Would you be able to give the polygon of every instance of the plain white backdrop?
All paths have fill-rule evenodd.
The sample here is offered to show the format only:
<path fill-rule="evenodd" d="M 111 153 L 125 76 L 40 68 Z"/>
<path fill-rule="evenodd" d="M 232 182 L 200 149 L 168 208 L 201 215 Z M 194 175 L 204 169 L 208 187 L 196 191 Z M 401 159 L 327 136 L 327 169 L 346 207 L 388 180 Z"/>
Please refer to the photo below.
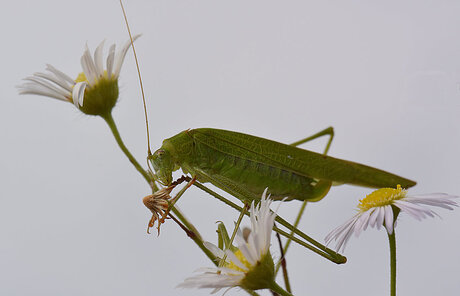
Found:
<path fill-rule="evenodd" d="M 452 1 L 125 1 L 132 32 L 144 34 L 136 43 L 148 102 L 153 150 L 161 145 L 162 140 L 188 128 L 212 127 L 239 131 L 289 143 L 333 125 L 337 134 L 329 152 L 333 156 L 368 164 L 419 181 L 412 193 L 444 192 L 459 195 L 460 107 L 460 2 Z M 147 184 L 124 157 L 101 118 L 83 116 L 72 104 L 37 96 L 19 96 L 15 87 L 25 77 L 44 69 L 47 62 L 75 78 L 81 71 L 80 60 L 86 41 L 92 51 L 101 42 L 122 44 L 128 38 L 118 1 L 23 1 L 10 2 L 0 12 L 2 39 L 0 105 L 0 295 L 209 295 L 209 290 L 183 290 L 174 287 L 200 266 L 211 266 L 206 258 L 173 222 L 164 224 L 160 238 L 145 232 L 150 214 L 140 200 L 149 193 Z M 418 222 L 402 214 L 396 229 L 398 249 L 398 295 L 458 295 L 460 267 L 460 211 L 438 210 L 442 217 Z M 287 260 L 294 295 L 389 295 L 389 271 L 388 244 L 385 232 L 372 229 L 352 239 L 344 253 L 349 261 L 346 265 L 337 266 L 298 246 L 292 247 Z M 126 144 L 143 165 L 146 155 L 146 137 L 140 94 L 133 56 L 129 51 L 120 76 L 121 95 L 113 114 Z M 335 187 L 323 201 L 309 205 L 301 225 L 303 230 L 321 242 L 327 233 L 353 215 L 357 204 L 371 190 L 343 185 Z M 216 241 L 215 221 L 224 221 L 229 228 L 239 214 L 193 187 L 179 202 L 179 206 L 201 231 L 207 240 Z M 300 203 L 294 201 L 280 206 L 281 215 L 292 219 Z M 303 146 L 320 152 L 325 143 L 325 139 Z M 242 291 L 232 290 L 226 295 L 246 295 Z M 273 253 L 280 256 L 274 244 Z"/>

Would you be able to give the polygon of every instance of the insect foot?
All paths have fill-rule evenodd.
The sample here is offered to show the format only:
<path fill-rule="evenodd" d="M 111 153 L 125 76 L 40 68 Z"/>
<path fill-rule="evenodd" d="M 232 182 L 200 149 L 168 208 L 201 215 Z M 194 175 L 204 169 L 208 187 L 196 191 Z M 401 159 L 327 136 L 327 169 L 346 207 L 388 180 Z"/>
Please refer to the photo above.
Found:
<path fill-rule="evenodd" d="M 155 222 L 158 220 L 158 236 L 160 232 L 160 227 L 162 223 L 164 223 L 165 219 L 165 215 L 167 212 L 169 205 L 169 201 L 171 198 L 170 194 L 176 185 L 172 185 L 167 187 L 166 187 L 159 190 L 153 194 L 145 196 L 143 200 L 144 205 L 152 212 L 152 217 L 148 224 L 147 231 L 150 235 L 149 229 L 154 226 Z"/>

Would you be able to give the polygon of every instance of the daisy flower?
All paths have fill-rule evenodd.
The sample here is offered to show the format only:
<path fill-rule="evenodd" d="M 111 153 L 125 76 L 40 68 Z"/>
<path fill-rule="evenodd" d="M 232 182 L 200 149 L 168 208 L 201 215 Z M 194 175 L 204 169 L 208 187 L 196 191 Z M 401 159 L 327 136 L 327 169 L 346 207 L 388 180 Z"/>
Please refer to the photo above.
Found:
<path fill-rule="evenodd" d="M 128 50 L 131 45 L 131 40 L 128 40 L 118 52 L 114 43 L 110 48 L 106 61 L 106 69 L 104 69 L 103 62 L 103 53 L 104 41 L 99 44 L 94 53 L 94 59 L 87 46 L 81 58 L 81 64 L 83 71 L 75 80 L 49 64 L 46 66 L 47 73 L 38 72 L 24 79 L 26 82 L 18 87 L 20 94 L 32 94 L 45 96 L 72 103 L 83 112 L 90 115 L 99 115 L 104 116 L 108 114 L 115 105 L 118 97 L 118 79 L 124 59 Z M 133 40 L 137 39 L 140 35 L 136 35 Z"/>
<path fill-rule="evenodd" d="M 438 207 L 451 210 L 458 204 L 453 199 L 458 197 L 441 193 L 436 193 L 420 195 L 409 195 L 399 184 L 396 189 L 392 188 L 384 188 L 376 190 L 361 200 L 358 206 L 358 213 L 342 225 L 338 227 L 328 234 L 325 239 L 327 244 L 337 240 L 336 251 L 344 250 L 346 245 L 353 233 L 357 238 L 362 231 L 366 230 L 368 226 L 380 229 L 381 225 L 385 227 L 389 235 L 393 235 L 393 229 L 396 223 L 396 219 L 399 212 L 403 212 L 418 220 L 428 217 L 439 216 L 429 207 Z"/>
<path fill-rule="evenodd" d="M 260 202 L 256 207 L 253 200 L 250 210 L 251 230 L 248 236 L 244 237 L 243 233 L 239 228 L 235 239 L 238 247 L 225 250 L 220 249 L 212 243 L 205 242 L 205 246 L 219 259 L 226 258 L 224 264 L 218 267 L 208 268 L 202 268 L 196 271 L 201 273 L 188 278 L 184 282 L 178 285 L 178 287 L 193 288 L 213 288 L 212 294 L 223 288 L 227 288 L 240 287 L 247 290 L 270 289 L 275 290 L 274 285 L 278 287 L 274 281 L 275 274 L 274 269 L 274 263 L 269 250 L 272 231 L 276 214 L 270 210 L 271 199 L 267 198 L 265 189 Z"/>

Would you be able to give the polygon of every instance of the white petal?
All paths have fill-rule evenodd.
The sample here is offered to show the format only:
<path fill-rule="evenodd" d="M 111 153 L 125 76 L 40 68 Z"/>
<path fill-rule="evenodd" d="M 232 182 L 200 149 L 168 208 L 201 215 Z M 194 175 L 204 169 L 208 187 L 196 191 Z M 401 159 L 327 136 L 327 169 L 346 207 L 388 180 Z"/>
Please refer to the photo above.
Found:
<path fill-rule="evenodd" d="M 216 268 L 214 272 L 209 272 L 191 277 L 184 280 L 184 282 L 178 285 L 178 287 L 189 288 L 213 288 L 218 289 L 228 287 L 232 287 L 237 286 L 244 276 L 244 274 L 235 272 L 235 274 L 226 274 L 226 271 L 224 269 Z"/>
<path fill-rule="evenodd" d="M 52 66 L 53 65 L 47 64 L 46 70 L 50 71 L 58 77 L 60 77 L 65 80 L 71 85 L 74 85 L 75 83 L 75 81 L 70 77 L 64 73 Z"/>
<path fill-rule="evenodd" d="M 70 93 L 61 88 L 59 88 L 45 80 L 41 78 L 32 76 L 24 79 L 24 80 L 33 82 L 46 88 L 52 91 L 65 97 L 67 97 L 71 94 Z"/>
<path fill-rule="evenodd" d="M 66 80 L 62 79 L 62 77 L 53 75 L 50 74 L 37 72 L 38 73 L 34 73 L 34 76 L 40 77 L 50 81 L 56 84 L 69 93 L 73 90 L 72 89 L 73 84 L 71 85 L 68 84 Z"/>
<path fill-rule="evenodd" d="M 356 223 L 357 219 L 356 218 L 353 222 L 346 231 L 347 232 L 342 233 L 342 235 L 339 239 L 336 246 L 336 250 L 339 251 L 342 249 L 342 251 L 344 251 L 347 243 L 348 241 L 351 237 L 354 231 L 354 227 Z"/>
<path fill-rule="evenodd" d="M 439 207 L 451 210 L 454 209 L 450 206 L 454 206 L 456 207 L 459 205 L 454 201 L 450 199 L 458 198 L 456 196 L 452 196 L 445 194 L 431 194 L 427 195 L 409 196 L 403 200 L 412 203 L 421 204 Z"/>
<path fill-rule="evenodd" d="M 223 251 L 213 244 L 209 242 L 205 241 L 204 240 L 203 244 L 206 248 L 214 254 L 217 258 L 221 259 L 223 258 L 225 253 Z"/>
<path fill-rule="evenodd" d="M 68 101 L 68 100 L 69 99 L 62 95 L 42 86 L 34 83 L 24 83 L 23 85 L 19 86 L 18 85 L 19 90 L 19 94 L 31 94 L 44 96 L 54 98 L 59 100 Z"/>
<path fill-rule="evenodd" d="M 409 203 L 401 203 L 400 199 L 399 201 L 394 201 L 394 203 L 393 204 L 398 207 L 401 211 L 406 213 L 408 214 L 414 218 L 420 221 L 421 219 L 425 217 L 425 216 L 422 212 L 417 209 L 415 209 L 409 205 L 411 204 Z"/>
<path fill-rule="evenodd" d="M 114 43 L 109 49 L 109 53 L 107 59 L 107 73 L 109 80 L 112 76 L 112 73 L 114 64 L 115 50 L 116 46 Z"/>
<path fill-rule="evenodd" d="M 131 45 L 131 40 L 128 40 L 124 45 L 121 50 L 117 53 L 115 57 L 113 74 L 115 77 L 116 78 L 118 77 L 125 57 L 128 50 Z M 142 35 L 137 35 L 133 37 L 133 42 L 138 38 Z"/>
<path fill-rule="evenodd" d="M 105 40 L 103 40 L 96 49 L 94 55 L 94 60 L 96 72 L 98 77 L 102 77 L 104 73 L 103 64 L 103 49 Z"/>
<path fill-rule="evenodd" d="M 369 225 L 373 228 L 374 228 L 377 222 L 377 217 L 378 219 L 379 213 L 378 208 L 373 208 L 368 211 L 372 211 L 369 221 Z"/>
<path fill-rule="evenodd" d="M 261 252 L 259 244 L 257 238 L 255 237 L 257 234 L 257 232 L 251 231 L 251 232 L 248 237 L 248 245 L 247 243 L 248 250 L 251 254 L 255 261 L 258 261 L 261 257 Z"/>
<path fill-rule="evenodd" d="M 225 251 L 225 252 L 229 260 L 235 264 L 235 265 L 244 270 L 247 270 L 247 267 L 242 263 L 241 262 L 235 255 L 232 251 L 228 250 Z"/>
<path fill-rule="evenodd" d="M 247 245 L 248 244 L 242 244 L 244 245 L 239 245 L 238 249 L 242 252 L 243 255 L 250 264 L 253 265 L 257 263 L 258 259 L 257 257 L 254 257 L 252 253 L 249 249 Z"/>
<path fill-rule="evenodd" d="M 391 206 L 389 205 L 388 205 L 384 207 L 385 215 L 385 226 L 387 230 L 388 234 L 392 234 L 393 230 L 393 222 L 394 224 L 393 217 L 393 210 Z"/>
<path fill-rule="evenodd" d="M 359 219 L 361 215 L 362 214 L 357 214 L 347 221 L 342 225 L 333 230 L 332 232 L 327 235 L 325 239 L 327 245 L 333 240 L 337 241 L 335 249 L 340 252 L 340 248 L 344 250 L 347 242 L 353 233 L 354 227 L 354 226 Z"/>
<path fill-rule="evenodd" d="M 325 237 L 325 241 L 327 245 L 333 240 L 337 240 L 337 236 L 338 238 L 341 234 L 341 233 L 346 231 L 354 222 L 355 224 L 355 220 L 359 218 L 359 214 L 353 217 L 340 226 L 334 229 Z"/>
<path fill-rule="evenodd" d="M 94 63 L 88 48 L 86 45 L 84 53 L 81 58 L 81 65 L 83 69 L 83 71 L 90 85 L 94 85 L 95 82 L 97 77 L 96 73 L 96 69 Z"/>
<path fill-rule="evenodd" d="M 354 227 L 354 229 L 355 237 L 359 237 L 360 234 L 368 224 L 370 215 L 371 215 L 371 211 L 368 210 L 368 211 L 363 212 L 357 221 Z"/>
<path fill-rule="evenodd" d="M 378 207 L 377 209 L 376 207 L 376 211 L 378 211 L 378 215 L 376 223 L 377 230 L 378 228 L 378 231 L 383 224 L 384 218 L 384 209 L 382 207 Z"/>
<path fill-rule="evenodd" d="M 83 106 L 84 97 L 85 89 L 87 85 L 87 83 L 85 82 L 78 82 L 74 87 L 72 95 L 72 99 L 76 107 L 79 108 L 79 106 Z"/>

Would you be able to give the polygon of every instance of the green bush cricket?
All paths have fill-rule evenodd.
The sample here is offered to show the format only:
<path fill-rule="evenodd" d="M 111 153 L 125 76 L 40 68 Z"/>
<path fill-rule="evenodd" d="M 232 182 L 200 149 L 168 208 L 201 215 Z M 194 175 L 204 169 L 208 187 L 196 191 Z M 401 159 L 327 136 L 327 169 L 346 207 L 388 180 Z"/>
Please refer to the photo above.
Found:
<path fill-rule="evenodd" d="M 183 179 L 190 181 L 173 201 L 171 207 L 179 196 L 191 185 L 197 182 L 204 183 L 208 182 L 236 197 L 247 204 L 260 198 L 260 194 L 267 186 L 273 198 L 290 200 L 295 199 L 303 201 L 319 201 L 326 195 L 332 185 L 349 184 L 373 188 L 394 187 L 399 184 L 406 188 L 414 186 L 415 182 L 399 176 L 381 170 L 357 163 L 339 159 L 258 137 L 225 130 L 203 128 L 184 131 L 164 141 L 162 147 L 148 157 L 155 171 L 155 179 L 165 186 L 173 185 L 172 172 L 181 168 L 184 174 L 190 174 L 193 178 Z M 311 249 L 337 263 L 344 263 L 344 258 L 306 236 L 279 217 L 277 221 L 321 250 Z M 307 139 L 333 132 L 331 127 Z M 217 197 L 215 192 L 204 190 Z M 279 232 L 285 236 L 291 237 L 285 233 Z M 159 224 L 164 221 L 160 218 Z"/>
<path fill-rule="evenodd" d="M 332 185 L 349 184 L 373 188 L 394 187 L 399 184 L 405 188 L 415 186 L 415 182 L 388 172 L 357 163 L 326 156 L 333 134 L 331 127 L 308 138 L 289 145 L 254 136 L 231 131 L 207 128 L 189 129 L 163 141 L 162 147 L 152 154 L 150 150 L 149 130 L 145 100 L 136 54 L 125 12 L 120 1 L 130 37 L 138 71 L 144 107 L 147 131 L 148 160 L 154 168 L 153 179 L 166 187 L 144 198 L 144 203 L 154 214 L 148 226 L 153 227 L 153 222 L 159 217 L 158 212 L 162 215 L 159 225 L 163 222 L 178 199 L 191 185 L 195 185 L 206 192 L 244 213 L 241 208 L 200 183 L 210 183 L 241 200 L 247 205 L 254 200 L 260 199 L 261 194 L 267 187 L 272 198 L 280 200 L 320 201 L 328 192 Z M 275 227 L 274 230 L 336 263 L 346 263 L 346 258 L 329 249 L 306 235 L 278 216 L 275 220 L 310 243 L 309 245 Z M 324 155 L 295 147 L 303 143 L 324 135 L 329 135 L 330 138 Z M 172 189 L 183 181 L 189 182 L 166 207 L 164 203 L 158 206 L 153 199 L 160 196 L 164 200 L 168 199 Z M 183 173 L 192 177 L 185 176 L 173 182 L 172 173 L 181 168 Z M 156 185 L 152 183 L 152 188 L 156 190 Z"/>
<path fill-rule="evenodd" d="M 406 188 L 414 186 L 415 182 L 381 170 L 360 164 L 335 158 L 255 136 L 224 130 L 204 128 L 184 131 L 164 141 L 162 147 L 149 157 L 157 176 L 157 180 L 165 186 L 172 185 L 172 172 L 181 168 L 185 174 L 189 174 L 198 181 L 202 183 L 209 182 L 243 201 L 248 202 L 260 198 L 260 193 L 268 187 L 272 198 L 277 199 L 317 201 L 323 198 L 333 184 L 349 184 L 374 188 L 393 187 L 399 184 Z"/>

